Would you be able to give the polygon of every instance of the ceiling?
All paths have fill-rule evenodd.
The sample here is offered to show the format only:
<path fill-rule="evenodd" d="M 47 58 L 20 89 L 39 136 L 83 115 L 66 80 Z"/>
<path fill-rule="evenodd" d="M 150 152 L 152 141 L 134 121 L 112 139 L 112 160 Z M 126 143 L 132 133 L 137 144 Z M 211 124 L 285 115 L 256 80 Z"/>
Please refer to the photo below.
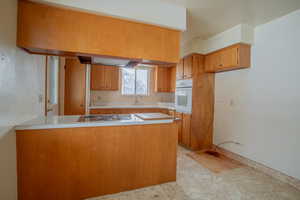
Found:
<path fill-rule="evenodd" d="M 162 0 L 160 1 L 178 4 L 186 7 L 188 11 L 187 16 L 187 30 L 183 34 L 183 43 L 187 42 L 195 38 L 207 39 L 209 37 L 226 30 L 238 24 L 245 23 L 254 26 L 260 25 L 279 17 L 287 14 L 295 10 L 300 9 L 300 0 Z"/>

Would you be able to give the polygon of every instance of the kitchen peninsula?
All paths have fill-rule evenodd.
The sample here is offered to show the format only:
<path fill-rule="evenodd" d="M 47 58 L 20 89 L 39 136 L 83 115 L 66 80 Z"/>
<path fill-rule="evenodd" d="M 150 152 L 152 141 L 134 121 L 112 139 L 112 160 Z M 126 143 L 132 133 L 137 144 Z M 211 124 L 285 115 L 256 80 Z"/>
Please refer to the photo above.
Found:
<path fill-rule="evenodd" d="M 170 116 L 159 113 L 146 114 L 155 118 L 146 121 L 134 114 L 112 115 L 66 116 L 43 117 L 26 123 L 16 127 L 18 172 L 18 185 L 19 199 L 41 199 L 45 200 L 82 199 L 134 189 L 176 180 L 176 163 L 177 129 L 176 123 Z"/>

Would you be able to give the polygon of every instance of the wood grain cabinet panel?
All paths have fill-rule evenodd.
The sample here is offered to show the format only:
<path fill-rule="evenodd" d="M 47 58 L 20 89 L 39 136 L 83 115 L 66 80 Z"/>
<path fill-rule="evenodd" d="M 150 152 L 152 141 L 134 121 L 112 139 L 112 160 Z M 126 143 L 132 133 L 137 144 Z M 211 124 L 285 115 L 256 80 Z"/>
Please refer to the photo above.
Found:
<path fill-rule="evenodd" d="M 62 129 L 27 130 L 17 131 L 16 136 L 17 151 L 18 197 L 19 200 L 80 200 L 144 187 L 163 183 L 176 181 L 177 127 L 175 123 L 168 124 L 137 125 L 125 126 L 95 127 L 68 128 Z"/>
<path fill-rule="evenodd" d="M 182 118 L 182 122 L 179 128 L 181 128 L 181 135 L 179 131 L 179 143 L 188 148 L 195 150 L 201 150 L 210 148 L 212 145 L 213 127 L 214 105 L 214 83 L 215 73 L 205 73 L 204 63 L 212 62 L 206 58 L 204 60 L 205 56 L 200 54 L 192 54 L 183 58 L 187 64 L 185 64 L 184 69 L 185 70 L 186 65 L 191 65 L 192 77 L 193 82 L 192 111 L 192 115 L 190 114 L 177 113 L 176 116 Z"/>
<path fill-rule="evenodd" d="M 182 144 L 187 147 L 190 147 L 191 141 L 190 142 L 191 138 L 191 116 L 192 115 L 188 114 L 183 113 L 182 116 L 182 137 L 181 135 Z"/>
<path fill-rule="evenodd" d="M 92 65 L 91 70 L 91 90 L 119 90 L 119 69 L 118 67 L 99 65 Z"/>
<path fill-rule="evenodd" d="M 184 79 L 188 79 L 192 78 L 193 66 L 193 56 L 189 56 L 183 59 L 183 61 L 184 65 L 183 63 L 183 77 Z"/>
<path fill-rule="evenodd" d="M 176 79 L 178 80 L 187 79 L 191 79 L 193 76 L 193 56 L 189 56 L 182 58 L 177 65 L 176 70 Z"/>
<path fill-rule="evenodd" d="M 251 65 L 250 60 L 251 52 L 251 46 L 246 44 L 236 44 L 217 51 L 209 54 L 205 56 L 205 71 L 208 72 L 219 72 L 232 70 L 244 68 L 249 68 Z"/>
<path fill-rule="evenodd" d="M 156 66 L 155 71 L 155 92 L 175 92 L 176 85 L 176 81 L 175 76 L 176 71 L 175 67 L 169 66 Z"/>
<path fill-rule="evenodd" d="M 218 67 L 222 69 L 225 68 L 229 68 L 234 67 L 238 65 L 238 47 L 233 47 L 231 48 L 227 48 L 220 52 L 220 60 L 221 65 Z"/>
<path fill-rule="evenodd" d="M 97 55 L 104 56 L 112 56 L 122 58 L 127 58 L 140 60 L 142 59 L 150 61 L 152 63 L 171 63 L 175 64 L 179 61 L 180 39 L 181 31 L 141 23 L 88 13 L 70 9 L 53 6 L 25 0 L 19 0 L 18 6 L 17 46 L 26 50 L 31 53 L 42 54 L 69 55 L 75 56 L 80 55 L 93 56 Z"/>
<path fill-rule="evenodd" d="M 182 123 L 183 125 L 182 118 L 183 120 L 182 113 L 176 112 L 175 115 L 175 117 L 179 119 L 177 122 L 178 130 L 178 143 L 181 144 L 183 143 L 182 138 L 182 132 L 183 128 Z"/>
<path fill-rule="evenodd" d="M 176 66 L 172 66 L 174 67 L 171 67 L 170 82 L 171 82 L 170 85 L 170 92 L 175 92 L 176 90 Z"/>
<path fill-rule="evenodd" d="M 179 63 L 176 65 L 176 79 L 179 80 L 183 79 L 184 73 L 183 75 L 184 71 L 184 66 L 183 59 L 180 59 Z"/>
<path fill-rule="evenodd" d="M 219 53 L 211 53 L 213 54 L 208 54 L 210 55 L 205 56 L 205 71 L 208 72 L 215 72 L 216 68 L 220 68 L 221 66 L 221 54 Z"/>
<path fill-rule="evenodd" d="M 64 100 L 64 115 L 81 115 L 85 114 L 85 109 L 86 101 L 85 97 L 86 87 L 86 67 L 83 63 L 82 65 L 77 58 L 68 58 L 65 62 L 65 79 Z"/>

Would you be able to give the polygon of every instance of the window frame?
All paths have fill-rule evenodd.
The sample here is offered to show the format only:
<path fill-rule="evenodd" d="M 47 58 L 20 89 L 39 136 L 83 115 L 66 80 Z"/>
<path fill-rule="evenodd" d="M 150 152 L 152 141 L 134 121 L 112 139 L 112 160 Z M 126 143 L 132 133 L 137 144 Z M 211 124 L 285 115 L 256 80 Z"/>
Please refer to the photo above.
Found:
<path fill-rule="evenodd" d="M 121 79 L 122 77 L 121 84 L 122 84 L 121 87 L 121 95 L 124 96 L 150 96 L 150 85 L 151 73 L 151 69 L 149 68 L 133 68 L 135 77 L 134 86 L 134 94 L 124 94 L 123 91 L 123 81 L 124 75 L 123 77 L 124 69 L 125 68 L 122 68 L 121 73 Z M 138 94 L 136 93 L 137 87 L 136 88 L 137 84 L 137 71 L 140 70 L 146 70 L 147 72 L 147 90 L 146 94 Z"/>
<path fill-rule="evenodd" d="M 47 87 L 48 87 L 47 90 L 48 96 L 47 94 L 48 99 L 47 99 L 49 107 L 51 107 L 57 105 L 59 101 L 59 58 L 56 56 L 49 56 L 47 60 L 48 64 L 47 62 L 47 82 L 48 80 Z M 53 85 L 51 84 L 54 84 L 54 87 L 52 87 Z M 52 82 L 53 81 L 55 82 Z"/>

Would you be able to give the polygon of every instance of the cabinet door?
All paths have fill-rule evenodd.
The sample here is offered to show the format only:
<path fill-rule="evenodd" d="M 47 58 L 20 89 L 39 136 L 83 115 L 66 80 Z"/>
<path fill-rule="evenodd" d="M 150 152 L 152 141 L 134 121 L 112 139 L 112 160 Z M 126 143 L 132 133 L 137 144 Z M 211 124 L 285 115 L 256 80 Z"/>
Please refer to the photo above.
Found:
<path fill-rule="evenodd" d="M 185 146 L 190 147 L 190 132 L 191 120 L 191 116 L 192 115 L 183 113 L 182 116 L 182 144 Z"/>
<path fill-rule="evenodd" d="M 105 88 L 105 66 L 101 65 L 92 65 L 91 68 L 91 90 L 104 90 Z"/>
<path fill-rule="evenodd" d="M 238 65 L 238 47 L 233 47 L 225 49 L 220 52 L 221 66 L 219 66 L 223 69 L 224 68 L 230 68 L 234 67 Z"/>
<path fill-rule="evenodd" d="M 155 92 L 162 92 L 163 90 L 163 71 L 162 67 L 158 67 L 158 65 L 155 69 Z"/>
<path fill-rule="evenodd" d="M 183 77 L 184 79 L 188 79 L 192 78 L 193 64 L 193 56 L 189 56 L 185 58 L 184 59 L 183 70 L 184 74 L 183 72 Z"/>
<path fill-rule="evenodd" d="M 114 67 L 112 68 L 111 77 L 111 82 L 112 80 L 111 88 L 109 89 L 114 90 L 119 90 L 119 81 L 120 77 L 119 79 L 120 72 L 120 68 L 118 67 Z"/>
<path fill-rule="evenodd" d="M 119 70 L 117 67 L 98 65 L 92 65 L 91 72 L 91 90 L 118 90 L 119 88 Z"/>
<path fill-rule="evenodd" d="M 171 79 L 170 81 L 171 76 L 171 72 L 170 67 L 164 67 L 163 78 L 163 92 L 170 92 L 171 88 L 170 90 L 171 83 Z"/>
<path fill-rule="evenodd" d="M 85 101 L 86 79 L 86 67 L 85 65 L 80 63 L 78 59 L 66 59 L 65 68 L 65 82 L 64 109 L 64 115 L 80 115 L 85 114 Z"/>
<path fill-rule="evenodd" d="M 156 67 L 155 76 L 155 91 L 158 92 L 170 92 L 170 68 L 168 67 Z"/>
<path fill-rule="evenodd" d="M 184 143 L 182 141 L 182 135 L 183 125 L 182 127 L 183 123 L 182 118 L 182 113 L 176 112 L 175 115 L 175 117 L 181 119 L 177 121 L 178 129 L 178 143 L 180 144 Z"/>
<path fill-rule="evenodd" d="M 119 88 L 119 69 L 118 67 L 106 66 L 105 67 L 105 89 L 108 90 L 118 90 Z"/>
<path fill-rule="evenodd" d="M 171 67 L 170 70 L 170 92 L 175 92 L 176 88 L 176 67 L 174 66 L 175 67 Z"/>
<path fill-rule="evenodd" d="M 184 66 L 183 59 L 180 59 L 180 60 L 176 67 L 176 79 L 179 80 L 183 79 Z"/>
<path fill-rule="evenodd" d="M 112 83 L 111 78 L 111 72 L 112 72 L 110 68 L 111 67 L 105 66 L 104 67 L 104 79 L 105 85 L 104 89 L 107 90 L 109 90 L 111 87 L 111 81 Z"/>
<path fill-rule="evenodd" d="M 251 47 L 250 45 L 242 44 L 237 44 L 239 45 L 234 45 L 223 49 L 205 56 L 205 71 L 208 72 L 219 72 L 233 70 L 243 68 L 249 68 L 251 65 Z"/>
<path fill-rule="evenodd" d="M 208 72 L 214 72 L 215 70 L 213 64 L 213 55 L 211 54 L 207 55 L 205 57 L 205 71 Z"/>
<path fill-rule="evenodd" d="M 205 71 L 208 72 L 215 72 L 222 66 L 221 61 L 221 52 L 218 52 L 210 54 L 206 56 L 205 57 Z"/>

